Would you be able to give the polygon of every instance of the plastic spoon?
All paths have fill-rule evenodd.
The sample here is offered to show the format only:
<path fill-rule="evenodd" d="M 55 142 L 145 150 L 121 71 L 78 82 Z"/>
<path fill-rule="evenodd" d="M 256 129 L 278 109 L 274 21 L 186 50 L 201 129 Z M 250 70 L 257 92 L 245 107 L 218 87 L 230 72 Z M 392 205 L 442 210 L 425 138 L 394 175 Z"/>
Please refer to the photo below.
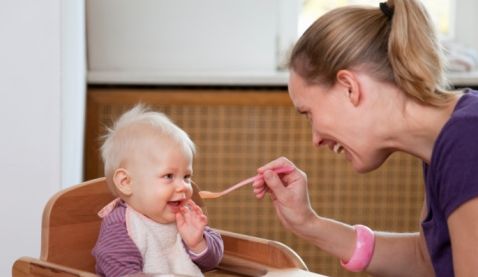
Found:
<path fill-rule="evenodd" d="M 224 195 L 241 187 L 263 178 L 263 174 L 258 174 L 258 175 L 251 177 L 240 182 L 232 186 L 227 189 L 220 192 L 202 191 L 199 192 L 199 194 L 202 199 L 212 199 L 220 197 Z M 283 173 L 288 173 L 293 171 L 295 167 L 289 166 L 283 166 L 285 167 L 280 167 L 273 169 L 274 172 L 278 174 Z"/>

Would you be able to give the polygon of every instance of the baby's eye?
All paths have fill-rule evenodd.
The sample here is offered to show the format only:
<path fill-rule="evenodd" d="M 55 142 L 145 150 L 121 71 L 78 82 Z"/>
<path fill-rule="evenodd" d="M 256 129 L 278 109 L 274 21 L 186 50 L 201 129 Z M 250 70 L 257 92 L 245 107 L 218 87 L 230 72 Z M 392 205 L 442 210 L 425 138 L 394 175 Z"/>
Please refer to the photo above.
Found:
<path fill-rule="evenodd" d="M 190 175 L 186 175 L 185 177 L 184 175 L 184 180 L 187 182 L 191 182 L 192 176 Z"/>
<path fill-rule="evenodd" d="M 173 179 L 174 177 L 175 176 L 171 173 L 163 175 L 163 178 L 169 179 Z"/>

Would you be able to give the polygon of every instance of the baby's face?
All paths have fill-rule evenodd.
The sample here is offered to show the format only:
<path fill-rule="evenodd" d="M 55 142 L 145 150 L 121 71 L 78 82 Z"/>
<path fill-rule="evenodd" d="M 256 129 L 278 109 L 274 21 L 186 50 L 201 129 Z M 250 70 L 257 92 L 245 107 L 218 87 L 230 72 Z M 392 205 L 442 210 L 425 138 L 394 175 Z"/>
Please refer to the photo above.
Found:
<path fill-rule="evenodd" d="M 159 223 L 165 224 L 175 222 L 175 215 L 179 210 L 192 195 L 192 188 L 191 183 L 193 154 L 190 150 L 170 139 L 161 138 L 159 139 L 153 139 L 149 145 L 143 145 L 128 164 L 128 172 L 130 173 L 133 193 L 127 202 L 135 209 L 149 218 Z"/>

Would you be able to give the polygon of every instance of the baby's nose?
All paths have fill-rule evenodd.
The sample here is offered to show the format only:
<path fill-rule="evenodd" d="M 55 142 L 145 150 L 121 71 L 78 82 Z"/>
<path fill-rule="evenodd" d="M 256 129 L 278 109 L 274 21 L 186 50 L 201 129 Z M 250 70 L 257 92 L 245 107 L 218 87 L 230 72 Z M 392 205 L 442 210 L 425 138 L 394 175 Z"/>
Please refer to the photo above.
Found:
<path fill-rule="evenodd" d="M 186 180 L 178 180 L 180 181 L 176 182 L 176 190 L 179 191 L 185 191 L 192 190 L 191 183 Z"/>

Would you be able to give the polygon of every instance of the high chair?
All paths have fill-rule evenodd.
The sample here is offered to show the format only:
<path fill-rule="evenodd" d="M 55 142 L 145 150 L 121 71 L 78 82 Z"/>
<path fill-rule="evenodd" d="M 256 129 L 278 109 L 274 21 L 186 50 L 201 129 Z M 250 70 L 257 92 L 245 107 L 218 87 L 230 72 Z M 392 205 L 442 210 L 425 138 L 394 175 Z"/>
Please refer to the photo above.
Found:
<path fill-rule="evenodd" d="M 12 268 L 12 277 L 35 276 L 42 276 L 83 277 L 96 276 L 94 272 L 95 260 L 90 253 L 96 241 L 101 223 L 101 219 L 97 216 L 97 212 L 114 198 L 108 189 L 104 177 L 85 182 L 63 190 L 54 195 L 48 202 L 44 208 L 42 222 L 41 249 L 40 258 L 22 257 L 16 260 Z M 223 238 L 225 251 L 223 260 L 217 268 L 204 274 L 207 276 L 261 276 L 270 275 L 277 276 L 282 272 L 286 276 L 292 276 L 296 274 L 303 276 L 321 276 L 308 272 L 304 261 L 289 247 L 279 242 L 236 233 L 222 230 L 217 230 Z M 203 200 L 199 198 L 197 185 L 193 187 L 193 200 L 205 211 Z"/>

